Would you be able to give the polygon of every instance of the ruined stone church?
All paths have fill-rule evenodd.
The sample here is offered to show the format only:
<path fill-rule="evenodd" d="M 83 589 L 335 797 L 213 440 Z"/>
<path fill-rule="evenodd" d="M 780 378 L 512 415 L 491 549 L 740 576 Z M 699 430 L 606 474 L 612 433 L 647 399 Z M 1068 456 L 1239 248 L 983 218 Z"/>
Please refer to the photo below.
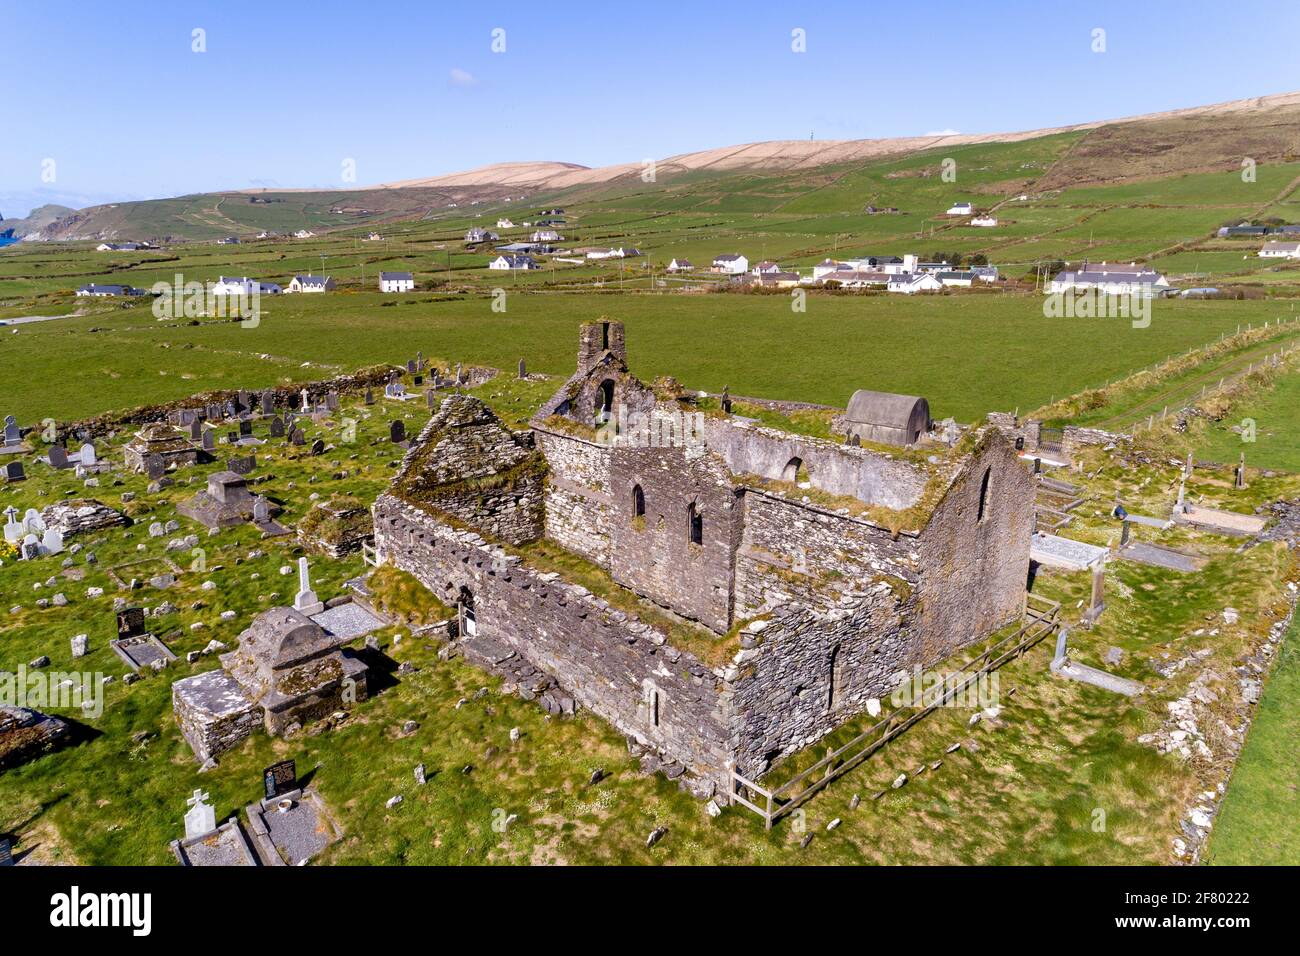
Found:
<path fill-rule="evenodd" d="M 752 779 L 886 697 L 914 667 L 926 668 L 1019 618 L 1023 611 L 1033 517 L 1032 480 L 1008 439 L 994 426 L 970 429 L 948 444 L 915 418 L 919 400 L 874 403 L 884 414 L 846 431 L 843 442 L 788 432 L 731 412 L 730 401 L 710 401 L 668 382 L 642 383 L 629 370 L 622 323 L 600 322 L 582 326 L 576 372 L 520 432 L 509 429 L 482 401 L 463 395 L 448 396 L 412 444 L 391 487 L 373 505 L 376 559 L 409 572 L 460 614 L 459 643 L 468 659 L 488 667 L 522 661 L 563 691 L 559 699 L 586 706 L 658 757 L 697 792 L 727 799 L 732 768 Z M 527 544 L 541 538 L 589 564 L 613 588 L 635 595 L 646 612 L 634 614 L 529 561 Z"/>

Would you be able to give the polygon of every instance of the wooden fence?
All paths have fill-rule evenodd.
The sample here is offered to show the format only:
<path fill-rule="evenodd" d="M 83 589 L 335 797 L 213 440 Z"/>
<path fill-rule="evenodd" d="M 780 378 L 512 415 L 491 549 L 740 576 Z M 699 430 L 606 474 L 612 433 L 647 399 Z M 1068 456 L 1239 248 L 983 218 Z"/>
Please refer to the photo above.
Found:
<path fill-rule="evenodd" d="M 1059 628 L 1059 603 L 1027 594 L 1024 621 L 1016 632 L 996 642 L 967 663 L 938 689 L 943 691 L 927 703 L 923 696 L 920 709 L 904 717 L 904 709 L 896 710 L 789 780 L 771 790 L 743 776 L 731 767 L 731 799 L 761 816 L 768 831 L 778 819 L 790 813 L 832 782 L 855 768 L 890 741 L 960 694 L 984 676 L 1022 654 Z"/>

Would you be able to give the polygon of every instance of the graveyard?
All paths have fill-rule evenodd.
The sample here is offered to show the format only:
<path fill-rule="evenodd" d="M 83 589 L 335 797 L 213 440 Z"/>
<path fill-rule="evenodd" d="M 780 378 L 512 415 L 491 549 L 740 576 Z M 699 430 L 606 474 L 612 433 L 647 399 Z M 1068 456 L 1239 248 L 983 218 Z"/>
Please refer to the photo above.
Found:
<path fill-rule="evenodd" d="M 801 813 L 765 830 L 761 819 L 719 793 L 704 801 L 659 769 L 592 710 L 553 714 L 520 690 L 528 681 L 486 670 L 447 648 L 455 607 L 410 579 L 368 565 L 365 512 L 392 485 L 407 448 L 444 400 L 460 391 L 482 400 L 509 428 L 522 429 L 564 382 L 559 376 L 467 366 L 423 357 L 306 391 L 309 408 L 286 423 L 288 402 L 304 408 L 301 386 L 278 388 L 270 405 L 249 391 L 242 419 L 225 408 L 180 425 L 197 402 L 173 402 L 154 425 L 96 423 L 91 442 L 63 434 L 68 462 L 33 430 L 23 430 L 25 475 L 0 487 L 19 545 L 35 533 L 30 557 L 6 556 L 0 571 L 6 627 L 0 671 L 103 672 L 102 713 L 69 707 L 32 708 L 68 725 L 42 756 L 0 771 L 0 827 L 21 863 L 346 863 L 755 862 L 1168 863 L 1217 858 L 1203 812 L 1216 807 L 1295 598 L 1296 570 L 1284 539 L 1249 539 L 1170 519 L 1180 500 L 1245 515 L 1300 495 L 1300 476 L 1249 468 L 1244 489 L 1218 464 L 1192 468 L 1144 449 L 1084 448 L 1060 477 L 1081 501 L 1061 535 L 1115 553 L 1106 564 L 1103 613 L 1083 625 L 1096 600 L 1089 574 L 1039 565 L 1030 589 L 1035 598 L 1060 604 L 1071 663 L 1143 685 L 1134 698 L 1054 674 L 1051 639 L 1000 666 L 1001 705 L 938 709 L 801 804 Z M 372 616 L 343 651 L 367 665 L 363 692 L 271 721 L 271 697 L 233 705 L 247 725 L 210 763 L 175 702 L 189 684 L 256 696 L 258 664 L 234 659 L 265 615 L 288 612 L 301 628 L 354 605 Z M 533 546 L 520 553 L 649 621 L 661 612 L 552 550 Z M 864 713 L 777 765 L 764 785 L 782 785 L 875 722 Z M 1124 557 L 1121 538 L 1197 558 L 1194 573 Z M 1215 700 L 1191 733 L 1167 726 L 1170 707 L 1203 707 L 1197 694 Z M 289 798 L 264 787 L 263 770 L 289 760 L 296 767 Z M 299 812 L 320 820 L 330 838 L 306 845 L 294 835 Z M 1000 630 L 938 665 L 955 669 L 1010 633 Z M 807 420 L 766 411 L 764 425 L 807 429 Z M 1111 514 L 1117 500 L 1134 516 L 1165 516 L 1126 527 Z M 187 811 L 217 827 L 207 833 L 187 831 Z M 1098 807 L 1107 815 L 1103 832 L 1092 828 Z"/>

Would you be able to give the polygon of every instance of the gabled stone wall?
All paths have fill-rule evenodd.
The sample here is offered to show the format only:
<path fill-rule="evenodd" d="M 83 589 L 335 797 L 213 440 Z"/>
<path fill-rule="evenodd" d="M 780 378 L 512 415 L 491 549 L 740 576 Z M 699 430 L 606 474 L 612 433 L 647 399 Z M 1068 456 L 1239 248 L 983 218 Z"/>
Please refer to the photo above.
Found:
<path fill-rule="evenodd" d="M 629 736 L 660 749 L 685 766 L 692 776 L 726 787 L 731 730 L 721 704 L 724 682 L 695 657 L 670 645 L 662 632 L 608 605 L 583 588 L 529 567 L 493 548 L 476 533 L 450 527 L 389 495 L 382 495 L 374 506 L 376 550 L 379 560 L 409 572 L 449 605 L 456 606 L 465 587 L 473 598 L 475 632 L 502 643 L 556 679 L 576 700 Z"/>

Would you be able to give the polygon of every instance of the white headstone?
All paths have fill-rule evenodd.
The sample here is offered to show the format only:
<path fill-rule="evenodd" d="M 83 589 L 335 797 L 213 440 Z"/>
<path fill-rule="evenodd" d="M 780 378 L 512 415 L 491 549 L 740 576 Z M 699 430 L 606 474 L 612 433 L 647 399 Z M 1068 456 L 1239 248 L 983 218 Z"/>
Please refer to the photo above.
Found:
<path fill-rule="evenodd" d="M 82 445 L 80 451 L 80 461 L 81 465 L 86 466 L 97 464 L 97 457 L 94 445 L 88 442 Z"/>
<path fill-rule="evenodd" d="M 214 808 L 205 802 L 210 798 L 208 794 L 196 789 L 191 798 L 186 799 L 191 808 L 185 815 L 186 838 L 198 837 L 213 832 L 217 828 Z"/>
<path fill-rule="evenodd" d="M 14 506 L 10 505 L 4 511 L 7 520 L 4 529 L 4 540 L 10 544 L 15 544 L 20 540 L 24 533 L 23 525 L 18 523 L 16 517 L 19 512 Z"/>
<path fill-rule="evenodd" d="M 63 534 L 56 528 L 49 528 L 44 534 L 42 541 L 42 551 L 46 554 L 56 554 L 62 552 L 64 547 Z"/>
<path fill-rule="evenodd" d="M 319 600 L 316 593 L 311 589 L 307 557 L 300 557 L 298 562 L 300 586 L 294 602 L 295 609 L 308 616 L 319 613 L 324 610 L 324 605 Z"/>

